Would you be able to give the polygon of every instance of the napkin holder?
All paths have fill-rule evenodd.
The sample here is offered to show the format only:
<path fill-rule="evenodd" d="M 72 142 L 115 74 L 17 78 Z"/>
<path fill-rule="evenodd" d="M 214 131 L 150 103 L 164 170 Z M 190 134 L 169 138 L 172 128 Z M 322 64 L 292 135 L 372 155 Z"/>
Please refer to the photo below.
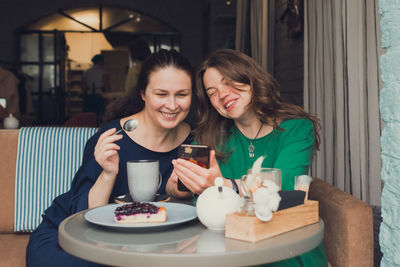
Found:
<path fill-rule="evenodd" d="M 228 214 L 226 216 L 226 220 L 225 237 L 254 243 L 272 237 L 318 222 L 319 218 L 318 205 L 318 201 L 306 200 L 304 204 L 280 210 L 274 212 L 271 220 L 267 222 L 263 222 L 254 216 L 250 216 L 244 213 L 237 212 Z"/>

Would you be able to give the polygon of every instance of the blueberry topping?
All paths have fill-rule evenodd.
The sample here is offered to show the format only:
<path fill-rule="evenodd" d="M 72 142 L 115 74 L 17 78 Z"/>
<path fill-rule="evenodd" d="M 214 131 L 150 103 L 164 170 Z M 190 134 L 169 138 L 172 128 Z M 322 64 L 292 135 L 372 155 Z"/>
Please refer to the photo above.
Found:
<path fill-rule="evenodd" d="M 120 219 L 119 216 L 127 215 L 126 216 L 137 214 L 154 214 L 158 213 L 159 207 L 156 206 L 150 203 L 142 202 L 135 202 L 127 204 L 117 207 L 114 213 L 118 220 Z"/>

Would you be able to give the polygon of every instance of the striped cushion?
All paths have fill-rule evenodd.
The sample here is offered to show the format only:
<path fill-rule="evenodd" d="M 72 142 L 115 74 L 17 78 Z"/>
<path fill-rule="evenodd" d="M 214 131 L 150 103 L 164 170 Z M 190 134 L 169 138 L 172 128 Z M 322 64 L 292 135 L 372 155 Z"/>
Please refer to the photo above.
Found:
<path fill-rule="evenodd" d="M 69 127 L 22 127 L 19 132 L 16 168 L 14 231 L 21 231 L 26 232 L 33 231 L 41 222 L 41 216 L 46 208 L 49 207 L 53 199 L 57 196 L 69 190 L 71 182 L 75 174 L 81 163 L 85 143 L 97 130 L 97 128 Z"/>

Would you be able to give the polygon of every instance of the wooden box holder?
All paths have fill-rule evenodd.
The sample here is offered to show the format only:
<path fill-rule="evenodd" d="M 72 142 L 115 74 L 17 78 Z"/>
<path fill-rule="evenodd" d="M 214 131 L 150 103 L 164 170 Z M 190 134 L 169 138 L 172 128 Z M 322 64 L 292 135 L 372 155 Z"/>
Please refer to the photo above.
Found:
<path fill-rule="evenodd" d="M 318 206 L 318 201 L 308 200 L 304 204 L 274 212 L 271 220 L 267 222 L 260 221 L 259 219 L 254 216 L 249 216 L 243 213 L 232 213 L 226 215 L 225 237 L 235 239 L 251 242 L 255 242 L 294 230 L 310 224 L 317 223 L 319 219 Z"/>

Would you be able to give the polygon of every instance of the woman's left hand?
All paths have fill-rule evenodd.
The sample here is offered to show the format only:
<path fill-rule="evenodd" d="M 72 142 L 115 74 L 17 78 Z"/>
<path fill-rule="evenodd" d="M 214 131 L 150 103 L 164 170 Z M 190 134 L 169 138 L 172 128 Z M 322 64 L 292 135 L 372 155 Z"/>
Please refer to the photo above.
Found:
<path fill-rule="evenodd" d="M 210 167 L 207 169 L 187 160 L 181 159 L 177 159 L 172 161 L 174 168 L 174 172 L 185 185 L 191 191 L 196 194 L 200 194 L 209 187 L 214 185 L 214 181 L 216 177 L 222 176 L 217 160 L 216 161 L 215 151 L 211 149 L 210 154 Z"/>
<path fill-rule="evenodd" d="M 166 187 L 166 192 L 167 194 L 176 198 L 181 199 L 191 197 L 193 196 L 192 192 L 180 191 L 178 189 L 178 177 L 175 172 L 174 170 L 171 174 L 171 175 L 167 182 Z"/>

